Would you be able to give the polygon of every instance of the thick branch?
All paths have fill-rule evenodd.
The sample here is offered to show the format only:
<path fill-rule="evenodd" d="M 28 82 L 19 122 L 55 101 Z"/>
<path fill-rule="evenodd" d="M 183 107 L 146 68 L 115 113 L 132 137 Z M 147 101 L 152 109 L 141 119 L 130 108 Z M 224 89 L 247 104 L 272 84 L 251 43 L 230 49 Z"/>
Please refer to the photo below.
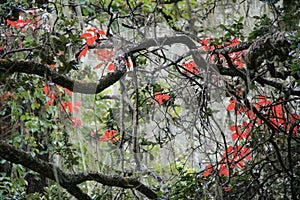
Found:
<path fill-rule="evenodd" d="M 143 184 L 136 179 L 132 178 L 124 178 L 117 176 L 109 176 L 96 172 L 91 172 L 87 173 L 81 173 L 73 175 L 71 175 L 72 183 L 79 184 L 86 181 L 96 181 L 104 185 L 111 186 L 115 186 L 123 188 L 134 188 L 148 197 L 152 199 L 158 198 L 157 197 L 157 195 L 153 191 Z"/>
<path fill-rule="evenodd" d="M 257 82 L 258 83 L 263 86 L 266 85 L 268 85 L 279 90 L 280 91 L 284 91 L 287 95 L 287 93 L 290 95 L 300 96 L 300 88 L 298 87 L 290 87 L 269 78 L 265 77 L 257 76 L 258 77 L 251 76 L 250 79 Z M 218 64 L 218 68 L 221 75 L 224 75 L 234 77 L 239 77 L 246 81 L 247 79 L 247 74 L 248 76 L 246 69 L 237 69 L 225 68 L 221 65 L 219 66 Z"/>
<path fill-rule="evenodd" d="M 55 181 L 59 181 L 59 184 L 64 188 L 71 194 L 77 198 L 78 199 L 89 200 L 92 199 L 79 188 L 74 184 L 69 184 L 66 180 L 67 175 L 58 168 L 49 163 L 47 163 L 44 161 L 37 158 L 34 158 L 30 155 L 23 151 L 18 150 L 16 149 L 12 146 L 7 144 L 2 141 L 0 143 L 0 157 L 13 163 L 20 164 L 34 171 L 39 173 L 44 176 L 50 179 Z M 57 176 L 59 180 L 56 180 L 56 174 Z"/>
<path fill-rule="evenodd" d="M 85 82 L 72 79 L 64 75 L 59 74 L 55 71 L 43 65 L 27 61 L 0 59 L 0 71 L 11 72 L 21 72 L 29 74 L 35 74 L 43 77 L 48 76 L 51 80 L 51 81 L 74 92 L 89 94 L 94 94 L 99 93 L 119 80 L 126 72 L 126 66 L 120 69 L 103 77 L 97 82 Z M 127 55 L 154 47 L 161 47 L 178 43 L 186 45 L 190 51 L 189 51 L 198 67 L 224 75 L 240 77 L 245 80 L 247 79 L 247 75 L 246 70 L 225 68 L 222 66 L 216 66 L 216 65 L 207 63 L 201 56 L 201 51 L 193 40 L 189 37 L 185 35 L 175 35 L 175 36 L 155 38 L 148 39 L 138 44 L 126 44 L 123 48 L 123 53 Z M 228 54 L 234 52 L 243 50 L 249 48 L 251 44 L 249 43 L 245 42 L 234 46 L 221 49 L 216 49 L 214 53 Z M 254 80 L 261 84 L 266 84 L 280 90 L 285 89 L 283 85 L 277 82 L 261 77 L 250 77 L 250 79 L 256 78 Z M 300 90 L 297 88 L 288 88 L 290 94 L 300 96 Z M 104 43 L 99 43 L 98 47 L 102 48 L 106 45 L 113 48 L 112 44 L 108 44 Z M 251 66 L 251 63 L 247 64 Z"/>
<path fill-rule="evenodd" d="M 61 74 L 41 64 L 35 63 L 31 61 L 17 60 L 0 59 L 0 71 L 7 73 L 22 72 L 22 73 L 38 75 L 42 77 L 47 77 L 53 82 L 74 92 L 82 93 L 87 94 L 93 94 L 102 92 L 105 89 L 112 85 L 116 82 L 125 74 L 126 70 L 125 66 L 121 69 L 107 75 L 103 77 L 97 82 L 85 82 L 77 80 L 74 80 L 67 76 Z"/>
<path fill-rule="evenodd" d="M 100 183 L 104 185 L 113 186 L 124 188 L 132 188 L 137 190 L 146 196 L 151 199 L 157 198 L 157 195 L 149 188 L 134 178 L 125 178 L 118 176 L 110 176 L 106 175 L 96 172 L 92 172 L 73 174 L 69 174 L 65 173 L 59 168 L 50 163 L 44 161 L 37 158 L 34 158 L 29 154 L 23 151 L 15 149 L 13 146 L 9 145 L 2 141 L 0 141 L 0 157 L 13 163 L 20 164 L 34 171 L 39 173 L 44 176 L 57 182 L 71 194 L 78 199 L 82 200 L 91 199 L 88 195 L 83 192 L 77 185 L 86 181 L 95 181 Z M 58 179 L 57 181 L 56 176 Z"/>
<path fill-rule="evenodd" d="M 141 43 L 130 48 L 125 53 L 130 52 L 132 53 L 137 52 L 143 50 L 149 49 L 150 47 L 171 45 L 174 44 L 182 44 L 186 45 L 189 49 L 194 61 L 197 65 L 197 66 L 206 70 L 213 71 L 218 73 L 218 69 L 215 65 L 211 65 L 204 60 L 201 56 L 198 51 L 199 51 L 198 47 L 194 41 L 189 37 L 185 35 L 174 35 L 176 36 L 165 37 L 155 38 L 157 39 L 151 38 L 146 40 Z"/>

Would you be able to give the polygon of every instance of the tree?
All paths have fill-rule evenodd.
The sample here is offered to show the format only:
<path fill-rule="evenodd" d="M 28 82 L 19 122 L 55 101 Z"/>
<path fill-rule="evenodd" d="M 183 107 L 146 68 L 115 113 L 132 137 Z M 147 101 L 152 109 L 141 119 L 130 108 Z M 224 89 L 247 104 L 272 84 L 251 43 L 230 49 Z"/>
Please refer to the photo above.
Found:
<path fill-rule="evenodd" d="M 0 144 L 2 191 L 0 195 L 3 199 L 20 198 L 33 199 L 44 198 L 51 199 L 75 197 L 79 199 L 137 199 L 145 197 L 152 199 L 254 199 L 299 198 L 300 173 L 299 166 L 299 100 L 300 95 L 299 60 L 299 3 L 295 1 L 267 1 L 257 2 L 271 10 L 262 15 L 250 15 L 252 2 L 220 1 L 171 0 L 165 1 L 78 1 L 36 1 L 32 3 L 22 1 L 1 3 L 0 78 L 1 131 Z M 236 16 L 227 16 L 226 12 L 240 11 L 248 5 L 250 10 Z M 255 23 L 255 27 L 247 28 L 248 23 Z"/>

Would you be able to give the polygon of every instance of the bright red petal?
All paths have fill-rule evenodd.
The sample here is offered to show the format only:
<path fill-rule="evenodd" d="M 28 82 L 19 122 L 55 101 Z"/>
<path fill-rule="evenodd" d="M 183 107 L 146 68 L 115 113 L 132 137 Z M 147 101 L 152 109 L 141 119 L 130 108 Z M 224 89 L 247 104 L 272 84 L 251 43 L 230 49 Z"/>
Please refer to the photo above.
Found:
<path fill-rule="evenodd" d="M 94 69 L 98 69 L 103 66 L 103 63 L 101 63 L 97 64 L 94 68 Z"/>
<path fill-rule="evenodd" d="M 105 35 L 105 32 L 102 30 L 97 30 L 97 33 L 101 35 Z"/>
<path fill-rule="evenodd" d="M 228 105 L 226 109 L 228 111 L 230 111 L 234 109 L 235 107 L 235 103 L 232 103 Z"/>
<path fill-rule="evenodd" d="M 88 47 L 86 44 L 83 49 L 81 51 L 78 57 L 81 58 L 81 57 L 85 57 L 87 53 L 88 49 Z"/>
<path fill-rule="evenodd" d="M 89 38 L 93 36 L 91 33 L 84 33 L 79 37 L 82 38 Z"/>
<path fill-rule="evenodd" d="M 224 191 L 228 193 L 231 192 L 231 189 L 227 187 L 223 187 Z"/>
<path fill-rule="evenodd" d="M 49 105 L 52 105 L 54 100 L 52 99 L 51 99 L 47 101 L 46 105 L 47 109 Z"/>
<path fill-rule="evenodd" d="M 260 96 L 262 95 L 258 96 L 258 99 L 265 100 L 267 98 L 264 96 Z"/>
<path fill-rule="evenodd" d="M 86 39 L 86 43 L 89 47 L 90 46 L 94 44 L 96 39 L 94 38 L 96 37 L 89 37 L 87 38 Z"/>
<path fill-rule="evenodd" d="M 160 92 L 156 92 L 154 95 L 155 96 L 155 100 L 159 103 L 157 104 L 163 104 L 163 100 L 162 95 Z"/>
<path fill-rule="evenodd" d="M 114 71 L 115 69 L 115 65 L 112 63 L 111 62 L 108 66 L 108 70 L 110 71 Z"/>
<path fill-rule="evenodd" d="M 234 125 L 233 125 L 228 128 L 232 131 L 236 131 L 238 127 Z"/>
<path fill-rule="evenodd" d="M 211 172 L 212 171 L 208 170 L 204 172 L 203 175 L 205 177 L 209 176 Z"/>
<path fill-rule="evenodd" d="M 44 92 L 47 96 L 49 93 L 49 89 L 48 85 L 45 85 L 44 88 Z"/>
<path fill-rule="evenodd" d="M 252 110 L 248 110 L 246 113 L 246 114 L 250 120 L 254 120 L 256 116 Z"/>
<path fill-rule="evenodd" d="M 236 132 L 232 134 L 232 140 L 236 140 L 238 138 L 238 134 Z"/>
<path fill-rule="evenodd" d="M 223 175 L 229 177 L 229 171 L 226 166 L 225 164 L 222 164 L 219 170 L 219 174 L 220 176 Z"/>

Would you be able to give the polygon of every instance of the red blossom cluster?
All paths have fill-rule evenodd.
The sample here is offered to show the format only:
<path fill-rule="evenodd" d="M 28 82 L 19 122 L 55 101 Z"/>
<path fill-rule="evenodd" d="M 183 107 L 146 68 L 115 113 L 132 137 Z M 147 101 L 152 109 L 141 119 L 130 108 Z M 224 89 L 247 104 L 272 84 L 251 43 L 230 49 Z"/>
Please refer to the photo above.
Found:
<path fill-rule="evenodd" d="M 94 49 L 94 54 L 96 54 L 99 62 L 94 68 L 95 69 L 97 69 L 101 67 L 111 61 L 111 60 L 114 55 L 114 51 L 110 49 L 96 49 L 95 51 Z"/>
<path fill-rule="evenodd" d="M 214 43 L 214 38 L 204 38 L 200 40 L 199 44 L 202 44 L 201 49 L 207 51 L 213 51 L 214 49 L 218 49 L 226 47 L 231 47 L 236 45 L 240 43 L 240 40 L 236 38 L 229 42 L 222 45 L 212 45 L 213 41 Z M 243 68 L 244 66 L 244 62 L 242 59 L 242 53 L 245 51 L 240 51 L 236 52 L 233 52 L 227 55 L 231 58 L 232 63 L 238 67 L 239 68 Z M 215 55 L 211 55 L 211 59 L 212 61 L 215 60 Z M 223 55 L 219 55 L 220 59 L 222 56 Z"/>
<path fill-rule="evenodd" d="M 240 40 L 236 39 L 236 38 L 231 41 L 232 42 L 224 43 L 223 45 L 219 45 L 213 44 L 215 40 L 214 38 L 202 38 L 199 43 L 201 46 L 201 50 L 209 51 L 213 51 L 215 49 L 220 49 L 226 47 L 231 47 L 236 45 L 240 43 Z M 245 51 L 239 51 L 237 52 L 233 52 L 229 54 L 228 55 L 231 60 L 232 63 L 239 68 L 243 68 L 244 66 L 244 62 L 242 59 L 242 53 Z M 193 61 L 189 61 L 182 64 L 182 66 L 186 69 L 185 73 L 187 72 L 195 74 L 199 74 L 200 71 L 199 70 L 197 67 L 196 63 Z M 216 56 L 216 55 L 212 55 L 211 54 L 210 59 L 211 62 L 215 62 Z M 222 57 L 222 55 L 220 54 L 218 55 L 221 59 Z"/>
<path fill-rule="evenodd" d="M 77 115 L 79 111 L 79 107 L 82 105 L 80 101 L 77 100 L 73 102 L 75 103 L 64 101 L 66 102 L 61 102 L 61 104 L 60 108 L 61 112 L 68 112 L 68 114 L 70 114 L 74 111 Z M 44 93 L 47 95 L 48 99 L 46 105 L 47 109 L 50 105 L 53 105 L 54 101 L 58 98 L 59 94 L 57 94 L 48 86 L 50 85 L 45 84 L 44 89 Z M 71 122 L 72 120 L 72 125 L 75 126 L 82 126 L 82 121 L 78 119 L 75 117 L 70 117 Z M 67 94 L 72 95 L 72 91 L 69 90 L 65 88 L 62 90 L 61 91 Z M 59 87 L 55 87 L 58 88 L 59 90 Z"/>
<path fill-rule="evenodd" d="M 4 19 L 3 22 L 9 26 L 9 27 L 19 29 L 23 32 L 25 33 L 28 29 L 29 28 L 32 30 L 34 30 L 39 26 L 38 21 L 39 21 L 38 17 L 30 17 L 32 16 L 36 13 L 35 12 L 34 10 L 27 10 L 23 12 L 18 13 L 20 14 L 19 15 L 18 19 Z M 1 36 L 7 36 L 9 37 L 13 35 L 13 33 L 11 29 L 10 31 L 1 33 Z M 0 45 L 0 51 L 4 50 L 3 49 L 2 45 L 1 47 Z M 23 43 L 19 43 L 19 46 L 23 45 L 21 44 Z"/>
<path fill-rule="evenodd" d="M 199 43 L 201 45 L 201 49 L 207 51 L 211 51 L 215 49 L 215 46 L 211 44 L 214 40 L 214 38 L 204 38 L 200 40 Z"/>
<path fill-rule="evenodd" d="M 12 20 L 8 19 L 4 21 L 8 24 L 8 25 L 12 27 L 19 28 L 23 31 L 21 32 L 26 32 L 27 28 L 32 28 L 30 29 L 35 30 L 37 26 L 37 22 L 40 20 L 36 17 L 34 17 L 33 20 L 30 18 L 28 18 L 25 16 L 29 14 L 34 16 L 35 12 L 34 10 L 28 10 L 24 12 L 26 13 L 20 12 L 19 14 L 19 18 L 16 20 Z"/>
<path fill-rule="evenodd" d="M 116 136 L 116 130 L 112 129 L 107 129 L 102 136 L 99 137 L 98 133 L 95 131 L 93 131 L 90 133 L 91 137 L 96 138 L 98 138 L 98 142 L 107 141 L 112 142 L 110 143 L 114 143 L 118 142 L 118 138 Z"/>
<path fill-rule="evenodd" d="M 77 115 L 79 111 L 78 107 L 82 106 L 81 105 L 81 102 L 77 100 L 74 103 L 74 104 L 71 102 L 62 102 L 61 105 L 61 109 L 62 113 L 64 111 L 69 111 L 67 112 L 72 113 L 74 111 Z"/>
<path fill-rule="evenodd" d="M 189 72 L 193 74 L 199 74 L 199 68 L 198 70 L 196 63 L 194 61 L 190 61 L 183 64 L 183 65 L 187 71 L 184 72 Z"/>
<path fill-rule="evenodd" d="M 236 125 L 238 126 L 233 125 L 228 128 L 233 132 L 232 137 L 233 140 L 244 140 L 242 139 L 248 140 L 250 137 L 251 129 L 253 125 L 252 123 L 247 123 L 245 120 L 244 122 L 243 120 L 242 125 Z"/>
<path fill-rule="evenodd" d="M 258 102 L 251 105 L 256 108 L 258 112 L 265 116 L 268 116 L 268 120 L 270 121 L 272 126 L 279 131 L 289 132 L 291 127 L 293 123 L 300 119 L 300 117 L 296 114 L 291 113 L 283 106 L 282 102 L 273 102 L 269 100 L 264 96 L 257 96 Z M 236 126 L 230 126 L 230 130 L 234 132 L 233 133 L 232 137 L 235 141 L 235 139 L 239 139 L 239 140 L 248 138 L 249 139 L 248 135 L 250 134 L 250 130 L 253 125 L 253 121 L 257 118 L 257 126 L 261 125 L 264 123 L 262 119 L 257 117 L 252 110 L 248 109 L 243 106 L 239 105 L 235 99 L 230 99 L 230 104 L 226 107 L 227 111 L 235 110 L 235 114 L 238 115 L 244 112 L 248 118 L 249 118 L 250 122 L 244 122 L 240 125 Z M 298 135 L 297 130 L 299 126 L 294 126 L 292 131 L 297 137 Z"/>
<path fill-rule="evenodd" d="M 169 94 L 164 94 L 160 92 L 155 92 L 154 97 L 158 104 L 162 105 L 163 104 L 170 99 L 170 98 Z"/>
<path fill-rule="evenodd" d="M 111 143 L 118 142 L 118 138 L 116 136 L 116 130 L 109 130 L 107 129 L 104 133 L 99 139 L 98 141 L 100 142 L 103 141 L 110 141 Z"/>
<path fill-rule="evenodd" d="M 220 176 L 222 176 L 223 175 L 228 177 L 229 175 L 229 168 L 234 168 L 238 167 L 242 169 L 244 169 L 244 168 L 245 157 L 248 161 L 249 160 L 251 159 L 250 150 L 249 148 L 237 145 L 238 146 L 229 146 L 223 154 L 222 156 L 222 160 L 220 162 L 218 166 L 218 171 Z M 214 170 L 212 164 L 207 164 L 206 166 L 206 170 L 203 174 L 204 177 L 206 177 L 210 175 Z"/>
<path fill-rule="evenodd" d="M 93 68 L 96 69 L 100 68 L 104 65 L 107 65 L 107 68 L 109 72 L 115 71 L 115 67 L 114 63 L 111 62 L 112 58 L 114 55 L 114 51 L 110 49 L 96 49 L 95 51 L 94 49 L 94 54 L 96 54 L 98 59 L 98 64 Z M 131 64 L 127 58 L 125 61 L 127 67 L 130 69 L 131 65 Z M 107 64 L 108 62 L 108 66 Z"/>
<path fill-rule="evenodd" d="M 81 120 L 76 118 L 77 117 L 71 117 L 70 119 L 72 122 L 72 126 L 82 126 L 82 121 Z"/>
<path fill-rule="evenodd" d="M 232 125 L 228 128 L 232 131 L 232 139 L 238 144 L 244 144 L 242 145 L 230 146 L 226 149 L 222 155 L 222 159 L 215 167 L 211 164 L 206 164 L 206 169 L 203 174 L 204 178 L 208 176 L 215 170 L 218 172 L 219 176 L 223 175 L 229 177 L 230 169 L 239 168 L 244 170 L 244 165 L 245 161 L 251 159 L 251 152 L 250 148 L 246 147 L 247 143 L 244 141 L 249 141 L 252 129 L 255 126 L 259 126 L 264 125 L 264 121 L 256 116 L 256 114 L 251 110 L 239 104 L 236 99 L 233 98 L 229 100 L 229 104 L 226 109 L 228 111 L 235 111 L 235 115 L 243 114 L 248 117 L 248 120 L 243 121 L 242 124 Z M 268 116 L 268 119 L 274 129 L 278 130 L 280 132 L 293 132 L 297 138 L 298 136 L 298 132 L 299 124 L 295 124 L 300 118 L 297 114 L 291 114 L 284 105 L 280 102 L 275 103 L 270 100 L 264 96 L 257 96 L 257 103 L 252 103 L 252 106 L 256 108 L 259 113 L 264 116 Z M 229 187 L 223 188 L 226 192 L 231 192 Z"/>
<path fill-rule="evenodd" d="M 80 37 L 81 38 L 85 39 L 86 43 L 82 49 L 78 56 L 79 58 L 84 57 L 85 57 L 89 48 L 87 47 L 92 45 L 97 44 L 97 40 L 104 36 L 105 36 L 105 32 L 103 30 L 97 29 L 93 27 L 91 27 L 84 32 Z"/>
<path fill-rule="evenodd" d="M 85 31 L 85 32 L 79 37 L 85 39 L 86 43 L 87 44 L 83 46 L 78 56 L 79 58 L 84 57 L 85 57 L 89 49 L 89 47 L 98 43 L 97 40 L 98 40 L 105 36 L 105 32 L 103 30 L 97 29 L 93 27 L 91 27 Z M 114 55 L 114 50 L 110 49 L 97 49 L 93 51 L 95 52 L 93 53 L 97 54 L 97 59 L 98 57 L 99 63 L 93 68 L 96 69 L 97 69 L 103 66 L 103 65 L 107 65 L 107 69 L 111 72 L 115 70 L 115 66 L 113 62 L 111 62 L 111 60 Z M 126 59 L 126 64 L 129 69 L 131 65 L 129 61 L 127 60 Z M 107 64 L 108 62 L 108 66 Z"/>
<path fill-rule="evenodd" d="M 264 114 L 268 114 L 269 115 L 268 119 L 273 127 L 274 128 L 279 131 L 283 131 L 287 133 L 292 132 L 294 133 L 297 138 L 298 136 L 298 132 L 299 124 L 295 124 L 295 125 L 291 131 L 290 128 L 291 130 L 293 124 L 297 122 L 296 121 L 300 119 L 300 116 L 294 113 L 289 112 L 286 107 L 282 104 L 282 102 L 273 103 L 265 97 L 264 96 L 260 96 L 260 101 L 255 105 L 254 105 L 258 110 Z M 258 119 L 257 124 L 259 125 L 263 124 L 263 120 L 262 119 Z"/>
<path fill-rule="evenodd" d="M 51 90 L 47 84 L 45 84 L 44 89 L 45 90 L 43 90 L 45 94 L 46 94 L 49 99 L 46 104 L 46 107 L 48 107 L 48 106 L 53 104 L 54 100 L 57 98 L 56 94 L 54 94 L 53 90 Z"/>

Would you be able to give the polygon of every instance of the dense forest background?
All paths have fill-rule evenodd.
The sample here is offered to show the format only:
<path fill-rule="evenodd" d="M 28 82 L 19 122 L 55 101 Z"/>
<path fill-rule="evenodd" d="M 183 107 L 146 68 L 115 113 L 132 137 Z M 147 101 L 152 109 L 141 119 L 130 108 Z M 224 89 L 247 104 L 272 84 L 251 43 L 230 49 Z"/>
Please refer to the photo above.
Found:
<path fill-rule="evenodd" d="M 300 124 L 300 32 L 300 1 L 256 0 L 144 0 L 45 0 L 19 1 L 0 1 L 0 178 L 0 199 L 7 199 L 218 199 L 300 199 L 300 193 Z"/>

